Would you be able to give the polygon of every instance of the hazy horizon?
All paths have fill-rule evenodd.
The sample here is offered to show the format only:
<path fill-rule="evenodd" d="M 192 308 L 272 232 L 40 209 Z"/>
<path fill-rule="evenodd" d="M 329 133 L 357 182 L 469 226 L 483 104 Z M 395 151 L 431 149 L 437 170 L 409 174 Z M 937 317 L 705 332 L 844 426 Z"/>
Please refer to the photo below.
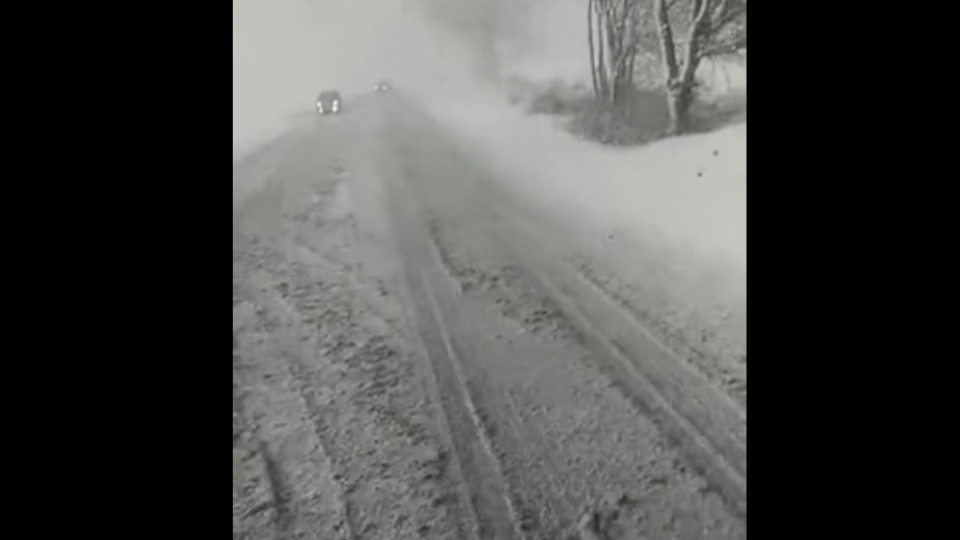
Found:
<path fill-rule="evenodd" d="M 584 27 L 578 16 L 578 0 L 560 0 L 549 4 L 536 0 L 515 6 L 501 0 L 491 0 L 485 4 L 451 0 L 439 3 L 435 0 L 274 0 L 233 0 L 233 106 L 234 146 L 249 144 L 283 128 L 291 115 L 310 109 L 316 93 L 325 88 L 340 89 L 346 97 L 368 91 L 377 80 L 385 77 L 414 92 L 455 98 L 478 91 L 492 81 L 481 78 L 484 56 L 495 56 L 493 69 L 503 76 L 520 71 L 535 77 L 587 77 Z M 471 33 L 471 16 L 458 5 L 472 9 L 511 10 L 496 26 L 496 36 Z M 549 17 L 540 10 L 549 7 Z"/>

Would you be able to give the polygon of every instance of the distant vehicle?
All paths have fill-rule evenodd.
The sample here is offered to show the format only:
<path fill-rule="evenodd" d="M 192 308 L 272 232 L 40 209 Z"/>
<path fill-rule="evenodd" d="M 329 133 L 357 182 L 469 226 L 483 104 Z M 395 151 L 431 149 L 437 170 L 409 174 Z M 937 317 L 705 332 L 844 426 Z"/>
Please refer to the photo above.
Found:
<path fill-rule="evenodd" d="M 386 81 L 379 81 L 375 86 L 375 92 L 380 93 L 390 91 L 391 87 L 390 83 Z"/>
<path fill-rule="evenodd" d="M 339 114 L 341 111 L 341 96 L 339 92 L 335 91 L 322 91 L 317 100 L 317 111 L 319 115 L 334 114 Z"/>

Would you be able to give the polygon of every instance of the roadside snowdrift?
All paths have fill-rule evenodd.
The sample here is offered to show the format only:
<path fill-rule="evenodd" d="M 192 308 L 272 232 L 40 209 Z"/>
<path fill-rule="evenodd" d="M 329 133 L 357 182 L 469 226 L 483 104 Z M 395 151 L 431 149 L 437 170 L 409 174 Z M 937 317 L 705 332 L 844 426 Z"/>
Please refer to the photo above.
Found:
<path fill-rule="evenodd" d="M 442 103 L 432 108 L 432 112 L 471 146 L 470 150 L 492 164 L 502 187 L 583 228 L 612 234 L 619 232 L 630 234 L 641 240 L 657 237 L 671 244 L 688 248 L 746 272 L 746 124 L 734 125 L 718 132 L 673 139 L 634 149 L 614 149 L 575 139 L 559 130 L 550 118 L 532 117 L 495 103 L 464 105 Z"/>

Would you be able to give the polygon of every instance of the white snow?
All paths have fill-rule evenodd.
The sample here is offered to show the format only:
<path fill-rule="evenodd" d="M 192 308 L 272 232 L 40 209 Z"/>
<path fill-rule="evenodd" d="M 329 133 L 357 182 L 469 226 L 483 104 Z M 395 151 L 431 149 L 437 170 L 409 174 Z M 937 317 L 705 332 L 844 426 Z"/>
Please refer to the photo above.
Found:
<path fill-rule="evenodd" d="M 431 105 L 431 112 L 468 142 L 471 148 L 497 171 L 494 177 L 506 189 L 537 203 L 540 207 L 590 230 L 629 234 L 639 240 L 658 238 L 673 246 L 688 248 L 699 254 L 722 258 L 726 265 L 746 272 L 746 124 L 738 124 L 714 133 L 670 139 L 638 148 L 617 149 L 577 140 L 559 129 L 549 117 L 531 117 L 495 102 L 460 104 L 447 102 Z"/>

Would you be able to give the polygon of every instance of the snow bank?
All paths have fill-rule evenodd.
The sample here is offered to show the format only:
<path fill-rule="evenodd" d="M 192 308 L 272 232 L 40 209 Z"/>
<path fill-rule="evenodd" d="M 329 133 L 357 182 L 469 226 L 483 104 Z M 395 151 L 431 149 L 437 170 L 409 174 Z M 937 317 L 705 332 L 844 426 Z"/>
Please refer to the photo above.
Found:
<path fill-rule="evenodd" d="M 531 117 L 496 102 L 471 104 L 437 103 L 431 110 L 444 124 L 457 132 L 488 162 L 492 164 L 503 187 L 588 230 L 631 235 L 642 241 L 657 237 L 672 245 L 691 249 L 703 255 L 719 259 L 742 272 L 746 272 L 746 124 L 739 124 L 714 133 L 666 140 L 642 148 L 614 149 L 575 139 L 558 129 L 550 117 Z"/>
<path fill-rule="evenodd" d="M 254 153 L 287 135 L 301 132 L 308 128 L 313 117 L 312 112 L 307 113 L 300 113 L 277 117 L 262 117 L 259 122 L 244 124 L 240 129 L 235 125 L 233 137 L 233 161 L 234 165 Z"/>

